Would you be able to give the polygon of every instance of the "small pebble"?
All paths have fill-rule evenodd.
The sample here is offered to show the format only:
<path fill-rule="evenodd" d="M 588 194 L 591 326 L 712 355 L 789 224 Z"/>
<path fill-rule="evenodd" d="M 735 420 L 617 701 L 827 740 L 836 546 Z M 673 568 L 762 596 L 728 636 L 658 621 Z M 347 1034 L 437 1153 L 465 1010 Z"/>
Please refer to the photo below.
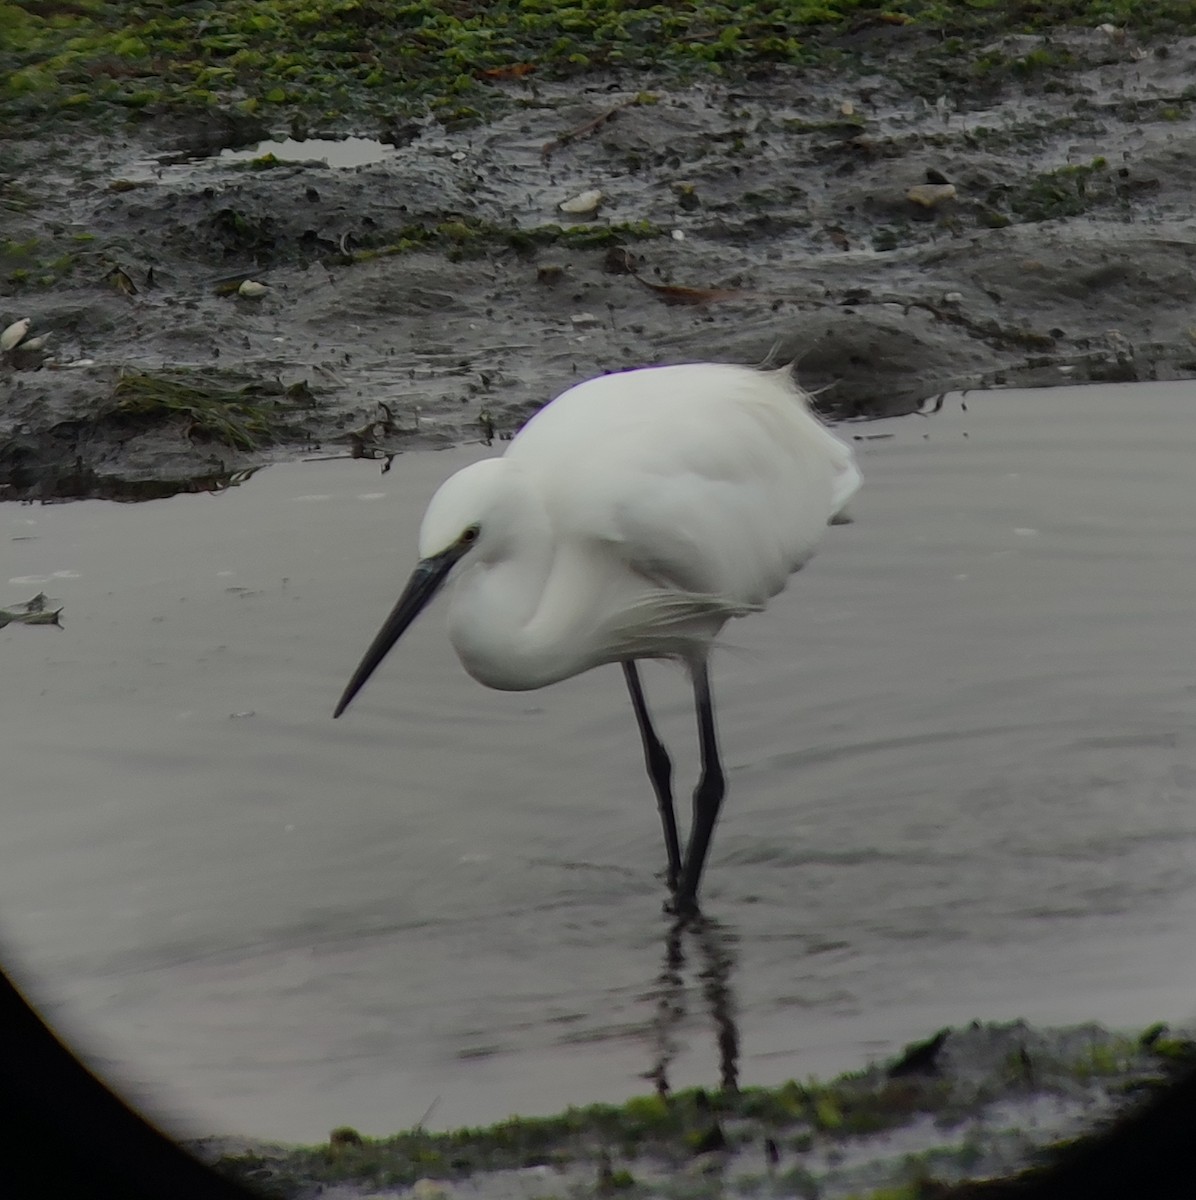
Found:
<path fill-rule="evenodd" d="M 596 212 L 603 200 L 603 193 L 597 189 L 590 189 L 560 203 L 559 207 L 561 211 L 573 215 L 588 215 Z"/>
<path fill-rule="evenodd" d="M 7 326 L 0 335 L 0 352 L 7 352 L 13 349 L 26 338 L 32 323 L 30 318 L 23 318 Z"/>
<path fill-rule="evenodd" d="M 957 193 L 955 186 L 951 184 L 939 184 L 923 183 L 912 186 L 907 193 L 907 199 L 920 206 L 927 209 L 933 209 L 956 197 Z"/>

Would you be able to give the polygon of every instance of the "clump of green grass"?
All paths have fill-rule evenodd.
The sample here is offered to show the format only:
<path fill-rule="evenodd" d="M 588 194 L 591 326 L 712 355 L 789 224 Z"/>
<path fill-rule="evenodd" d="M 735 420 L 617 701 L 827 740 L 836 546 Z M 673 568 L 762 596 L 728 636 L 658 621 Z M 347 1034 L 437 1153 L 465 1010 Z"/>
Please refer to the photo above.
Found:
<path fill-rule="evenodd" d="M 285 386 L 276 381 L 256 381 L 230 387 L 227 381 L 198 373 L 166 373 L 132 372 L 121 375 L 112 392 L 112 412 L 125 417 L 181 423 L 186 436 L 220 442 L 234 449 L 253 451 L 271 443 L 282 429 L 289 415 L 298 407 L 311 407 L 315 400 L 305 383 Z"/>

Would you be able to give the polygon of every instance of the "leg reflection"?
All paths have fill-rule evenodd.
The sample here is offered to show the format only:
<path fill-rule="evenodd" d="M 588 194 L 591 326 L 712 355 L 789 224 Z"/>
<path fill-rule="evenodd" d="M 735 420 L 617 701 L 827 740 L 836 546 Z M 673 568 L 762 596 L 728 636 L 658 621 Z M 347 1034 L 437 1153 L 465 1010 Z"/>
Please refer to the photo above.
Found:
<path fill-rule="evenodd" d="M 684 1019 L 686 1011 L 683 971 L 685 961 L 682 940 L 686 920 L 680 919 L 671 923 L 665 936 L 663 964 L 654 989 L 649 995 L 655 1002 L 655 1012 L 652 1024 L 653 1065 L 646 1075 L 653 1083 L 658 1094 L 664 1096 L 669 1092 L 669 1071 L 679 1049 L 676 1032 Z"/>
<path fill-rule="evenodd" d="M 735 935 L 725 926 L 708 918 L 700 918 L 693 926 L 699 947 L 701 964 L 700 978 L 718 1049 L 721 1088 L 725 1091 L 738 1091 L 739 1037 L 731 978 L 735 966 L 734 951 Z"/>
<path fill-rule="evenodd" d="M 652 1024 L 652 1064 L 645 1077 L 652 1081 L 658 1094 L 668 1094 L 672 1068 L 683 1047 L 680 1035 L 688 1013 L 686 976 L 687 952 L 697 971 L 693 981 L 699 988 L 710 1023 L 718 1059 L 720 1087 L 726 1091 L 738 1090 L 739 1037 L 732 980 L 735 964 L 735 934 L 724 925 L 705 916 L 695 915 L 672 921 L 665 932 L 663 966 L 648 997 L 656 1004 Z"/>

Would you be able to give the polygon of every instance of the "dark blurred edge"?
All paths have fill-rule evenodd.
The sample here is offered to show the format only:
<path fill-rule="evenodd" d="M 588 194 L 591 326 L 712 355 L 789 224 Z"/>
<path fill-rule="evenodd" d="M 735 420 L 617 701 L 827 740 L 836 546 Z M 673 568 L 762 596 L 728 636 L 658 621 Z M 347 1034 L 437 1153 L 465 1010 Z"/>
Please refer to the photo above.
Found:
<path fill-rule="evenodd" d="M 1156 1085 L 1110 1125 L 1050 1154 L 1049 1165 L 1026 1170 L 1010 1177 L 963 1184 L 941 1191 L 934 1200 L 1196 1200 L 1196 1068 L 1189 1066 L 1173 1079 Z"/>
<path fill-rule="evenodd" d="M 8 977 L 0 969 L 0 1196 L 7 1200 L 257 1200 L 255 1194 L 222 1177 L 196 1160 L 122 1101 L 76 1059 L 41 1020 Z"/>
<path fill-rule="evenodd" d="M 0 970 L 0 1198 L 14 1200 L 261 1200 L 256 1195 L 200 1163 L 124 1103 L 73 1056 L 36 1014 L 4 973 Z M 1196 1068 L 1189 1066 L 1172 1081 L 1156 1086 L 1151 1095 L 1103 1130 L 1057 1153 L 1050 1164 L 1011 1177 L 948 1187 L 927 1186 L 924 1196 L 953 1200 L 1196 1200 Z"/>

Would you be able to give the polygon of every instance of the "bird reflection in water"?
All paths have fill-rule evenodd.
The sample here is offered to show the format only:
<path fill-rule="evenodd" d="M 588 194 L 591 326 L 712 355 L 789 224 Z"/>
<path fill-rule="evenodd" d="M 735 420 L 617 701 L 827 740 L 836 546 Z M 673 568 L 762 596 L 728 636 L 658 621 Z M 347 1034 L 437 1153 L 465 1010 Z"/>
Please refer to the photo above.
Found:
<path fill-rule="evenodd" d="M 662 1097 L 670 1092 L 670 1072 L 682 1046 L 678 1035 L 688 1016 L 689 990 L 686 985 L 686 967 L 691 964 L 697 974 L 693 977 L 705 1007 L 718 1058 L 720 1088 L 730 1093 L 738 1089 L 739 1055 L 739 1036 L 732 979 L 736 964 L 735 947 L 737 936 L 726 926 L 703 914 L 671 921 L 665 937 L 662 967 L 655 986 L 644 998 L 655 1001 L 656 1008 L 651 1027 L 652 1066 L 645 1074 Z"/>

